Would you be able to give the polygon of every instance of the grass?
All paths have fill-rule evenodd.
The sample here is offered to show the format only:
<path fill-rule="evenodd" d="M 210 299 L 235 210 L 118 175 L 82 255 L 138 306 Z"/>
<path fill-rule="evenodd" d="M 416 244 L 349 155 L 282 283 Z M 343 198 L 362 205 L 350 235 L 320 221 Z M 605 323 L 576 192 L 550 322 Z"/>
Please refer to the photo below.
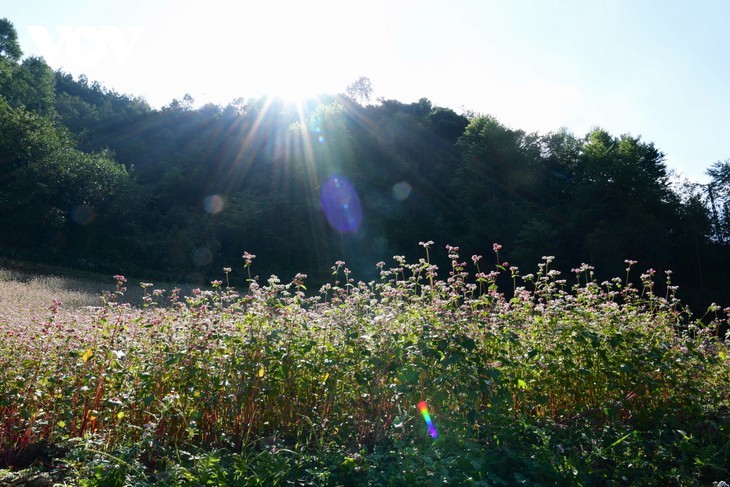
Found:
<path fill-rule="evenodd" d="M 21 271 L 0 268 L 0 319 L 17 322 L 26 319 L 41 319 L 48 315 L 48 307 L 52 304 L 54 299 L 61 301 L 70 309 L 76 309 L 91 306 L 99 306 L 103 303 L 99 297 L 103 285 L 92 286 L 87 280 L 68 278 L 51 275 L 36 275 Z"/>
<path fill-rule="evenodd" d="M 55 312 L 60 313 L 77 313 L 85 308 L 102 306 L 104 302 L 102 298 L 105 293 L 112 293 L 116 290 L 114 281 L 105 276 L 93 273 L 46 265 L 0 259 L 0 320 L 19 322 L 26 322 L 30 320 L 42 320 L 46 318 L 50 307 L 57 301 L 63 303 Z M 124 301 L 138 307 L 144 304 L 144 290 L 139 286 L 135 285 L 125 292 Z M 160 286 L 172 289 L 179 285 L 182 294 L 190 294 L 194 288 L 191 284 L 180 285 L 160 282 Z"/>
<path fill-rule="evenodd" d="M 410 265 L 397 255 L 391 268 L 379 263 L 381 279 L 369 283 L 355 282 L 342 261 L 333 266 L 332 282 L 315 293 L 307 290 L 303 274 L 283 285 L 274 275 L 264 284 L 249 279 L 253 256 L 246 254 L 243 270 L 225 271 L 225 279 L 183 297 L 180 292 L 141 287 L 141 306 L 125 304 L 126 279 L 120 276 L 100 307 L 71 309 L 43 304 L 41 295 L 27 297 L 38 312 L 0 319 L 0 467 L 8 482 L 43 476 L 46 481 L 69 485 L 611 485 L 706 485 L 730 479 L 730 366 L 727 347 L 717 334 L 727 320 L 716 306 L 703 321 L 692 318 L 672 294 L 655 296 L 652 270 L 638 276 L 639 287 L 631 284 L 632 262 L 625 278 L 599 283 L 585 264 L 567 279 L 550 269 L 551 258 L 545 258 L 535 275 L 521 277 L 518 269 L 499 265 L 499 245 L 493 272 L 481 271 L 479 255 L 467 266 L 454 247 L 447 247 L 452 264 L 441 279 L 429 261 L 429 241 L 424 259 Z M 425 400 L 439 437 L 433 439 L 416 405 Z M 509 283 L 509 298 L 497 284 Z"/>

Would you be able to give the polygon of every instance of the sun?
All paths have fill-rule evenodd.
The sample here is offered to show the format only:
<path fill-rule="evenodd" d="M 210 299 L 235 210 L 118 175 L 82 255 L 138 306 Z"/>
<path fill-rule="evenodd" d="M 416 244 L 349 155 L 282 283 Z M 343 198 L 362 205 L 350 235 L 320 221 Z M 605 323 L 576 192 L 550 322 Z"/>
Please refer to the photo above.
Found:
<path fill-rule="evenodd" d="M 281 99 L 287 103 L 295 105 L 301 105 L 310 100 L 316 98 L 327 90 L 323 89 L 322 82 L 318 82 L 310 77 L 295 74 L 285 78 L 276 76 L 268 77 L 263 95 Z"/>
<path fill-rule="evenodd" d="M 165 53 L 165 62 L 171 69 L 158 69 L 159 59 L 151 56 L 145 76 L 155 76 L 154 87 L 167 90 L 174 80 L 185 80 L 185 89 L 195 97 L 220 104 L 239 98 L 275 97 L 294 103 L 301 103 L 323 94 L 335 95 L 344 92 L 348 84 L 364 72 L 370 75 L 371 52 L 379 46 L 379 37 L 375 37 L 358 14 L 334 0 L 318 2 L 296 2 L 274 0 L 267 2 L 228 2 L 224 0 L 209 0 L 205 2 L 182 0 L 173 9 L 160 12 L 161 20 L 149 34 L 172 45 L 182 45 L 181 34 L 190 37 L 181 48 Z"/>
<path fill-rule="evenodd" d="M 352 65 L 357 58 L 356 53 L 349 50 L 352 46 L 350 40 L 341 38 L 346 29 L 342 23 L 343 7 L 337 2 L 331 1 L 321 5 L 313 5 L 307 2 L 230 2 L 223 11 L 207 9 L 204 14 L 212 17 L 211 22 L 201 28 L 209 30 L 203 37 L 221 40 L 212 55 L 232 62 L 216 64 L 222 77 L 237 81 L 240 87 L 248 93 L 281 98 L 294 103 L 301 102 L 325 93 L 336 94 L 343 91 L 359 71 L 353 72 Z M 244 27 L 240 22 L 230 23 L 231 19 L 248 19 Z"/>

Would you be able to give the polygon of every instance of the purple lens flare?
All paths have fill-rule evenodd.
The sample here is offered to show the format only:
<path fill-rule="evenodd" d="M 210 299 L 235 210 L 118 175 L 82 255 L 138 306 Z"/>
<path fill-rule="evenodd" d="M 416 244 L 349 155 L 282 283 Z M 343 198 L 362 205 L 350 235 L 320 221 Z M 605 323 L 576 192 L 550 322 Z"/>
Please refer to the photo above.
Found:
<path fill-rule="evenodd" d="M 360 228 L 362 221 L 362 212 L 358 195 L 354 187 L 347 178 L 340 176 L 332 176 L 322 185 L 321 189 L 320 200 L 323 211 L 328 222 L 337 232 L 344 234 L 349 234 L 356 233 Z"/>

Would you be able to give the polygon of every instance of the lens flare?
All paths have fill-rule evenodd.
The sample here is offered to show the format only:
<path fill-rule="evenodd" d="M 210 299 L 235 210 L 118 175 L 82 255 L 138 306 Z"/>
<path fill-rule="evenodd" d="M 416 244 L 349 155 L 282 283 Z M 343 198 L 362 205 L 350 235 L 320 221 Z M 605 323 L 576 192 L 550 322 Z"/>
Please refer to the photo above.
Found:
<path fill-rule="evenodd" d="M 94 221 L 96 216 L 94 209 L 89 206 L 82 204 L 75 207 L 71 209 L 70 214 L 72 221 L 80 225 L 88 225 Z"/>
<path fill-rule="evenodd" d="M 351 183 L 344 176 L 333 176 L 322 185 L 320 197 L 322 209 L 329 224 L 337 231 L 344 234 L 351 233 L 356 233 L 360 228 L 362 221 L 362 213 L 359 198 L 355 189 Z"/>
<path fill-rule="evenodd" d="M 219 195 L 211 195 L 203 198 L 203 208 L 207 213 L 214 214 L 220 213 L 223 209 L 225 204 L 224 199 Z"/>
<path fill-rule="evenodd" d="M 432 421 L 428 409 L 427 404 L 424 400 L 418 403 L 418 407 L 428 427 L 430 436 L 433 438 L 437 438 L 438 434 Z"/>
<path fill-rule="evenodd" d="M 410 196 L 412 189 L 411 185 L 406 181 L 402 181 L 395 184 L 392 189 L 392 193 L 394 198 L 399 201 L 403 201 Z"/>
<path fill-rule="evenodd" d="M 201 247 L 195 249 L 192 256 L 194 264 L 199 267 L 209 265 L 212 261 L 214 256 L 212 252 L 209 248 L 205 247 Z"/>

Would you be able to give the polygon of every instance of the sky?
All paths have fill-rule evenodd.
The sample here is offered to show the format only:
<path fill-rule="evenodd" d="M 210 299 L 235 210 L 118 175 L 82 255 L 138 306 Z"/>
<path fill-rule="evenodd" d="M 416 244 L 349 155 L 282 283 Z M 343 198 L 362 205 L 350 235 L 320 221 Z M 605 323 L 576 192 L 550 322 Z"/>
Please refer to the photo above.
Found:
<path fill-rule="evenodd" d="M 615 135 L 630 134 L 654 143 L 665 154 L 668 167 L 693 181 L 706 182 L 705 170 L 716 161 L 730 160 L 730 0 L 370 0 L 366 2 L 329 1 L 239 0 L 155 0 L 115 2 L 100 0 L 0 0 L 0 15 L 14 23 L 25 56 L 42 56 L 50 66 L 78 76 L 82 74 L 116 92 L 143 97 L 157 109 L 189 93 L 199 105 L 210 102 L 224 105 L 237 98 L 247 99 L 269 94 L 293 98 L 322 93 L 340 93 L 361 75 L 370 78 L 374 89 L 373 98 L 395 99 L 407 103 L 426 97 L 438 106 L 493 116 L 511 128 L 544 134 L 565 127 L 579 137 L 598 126 Z"/>

